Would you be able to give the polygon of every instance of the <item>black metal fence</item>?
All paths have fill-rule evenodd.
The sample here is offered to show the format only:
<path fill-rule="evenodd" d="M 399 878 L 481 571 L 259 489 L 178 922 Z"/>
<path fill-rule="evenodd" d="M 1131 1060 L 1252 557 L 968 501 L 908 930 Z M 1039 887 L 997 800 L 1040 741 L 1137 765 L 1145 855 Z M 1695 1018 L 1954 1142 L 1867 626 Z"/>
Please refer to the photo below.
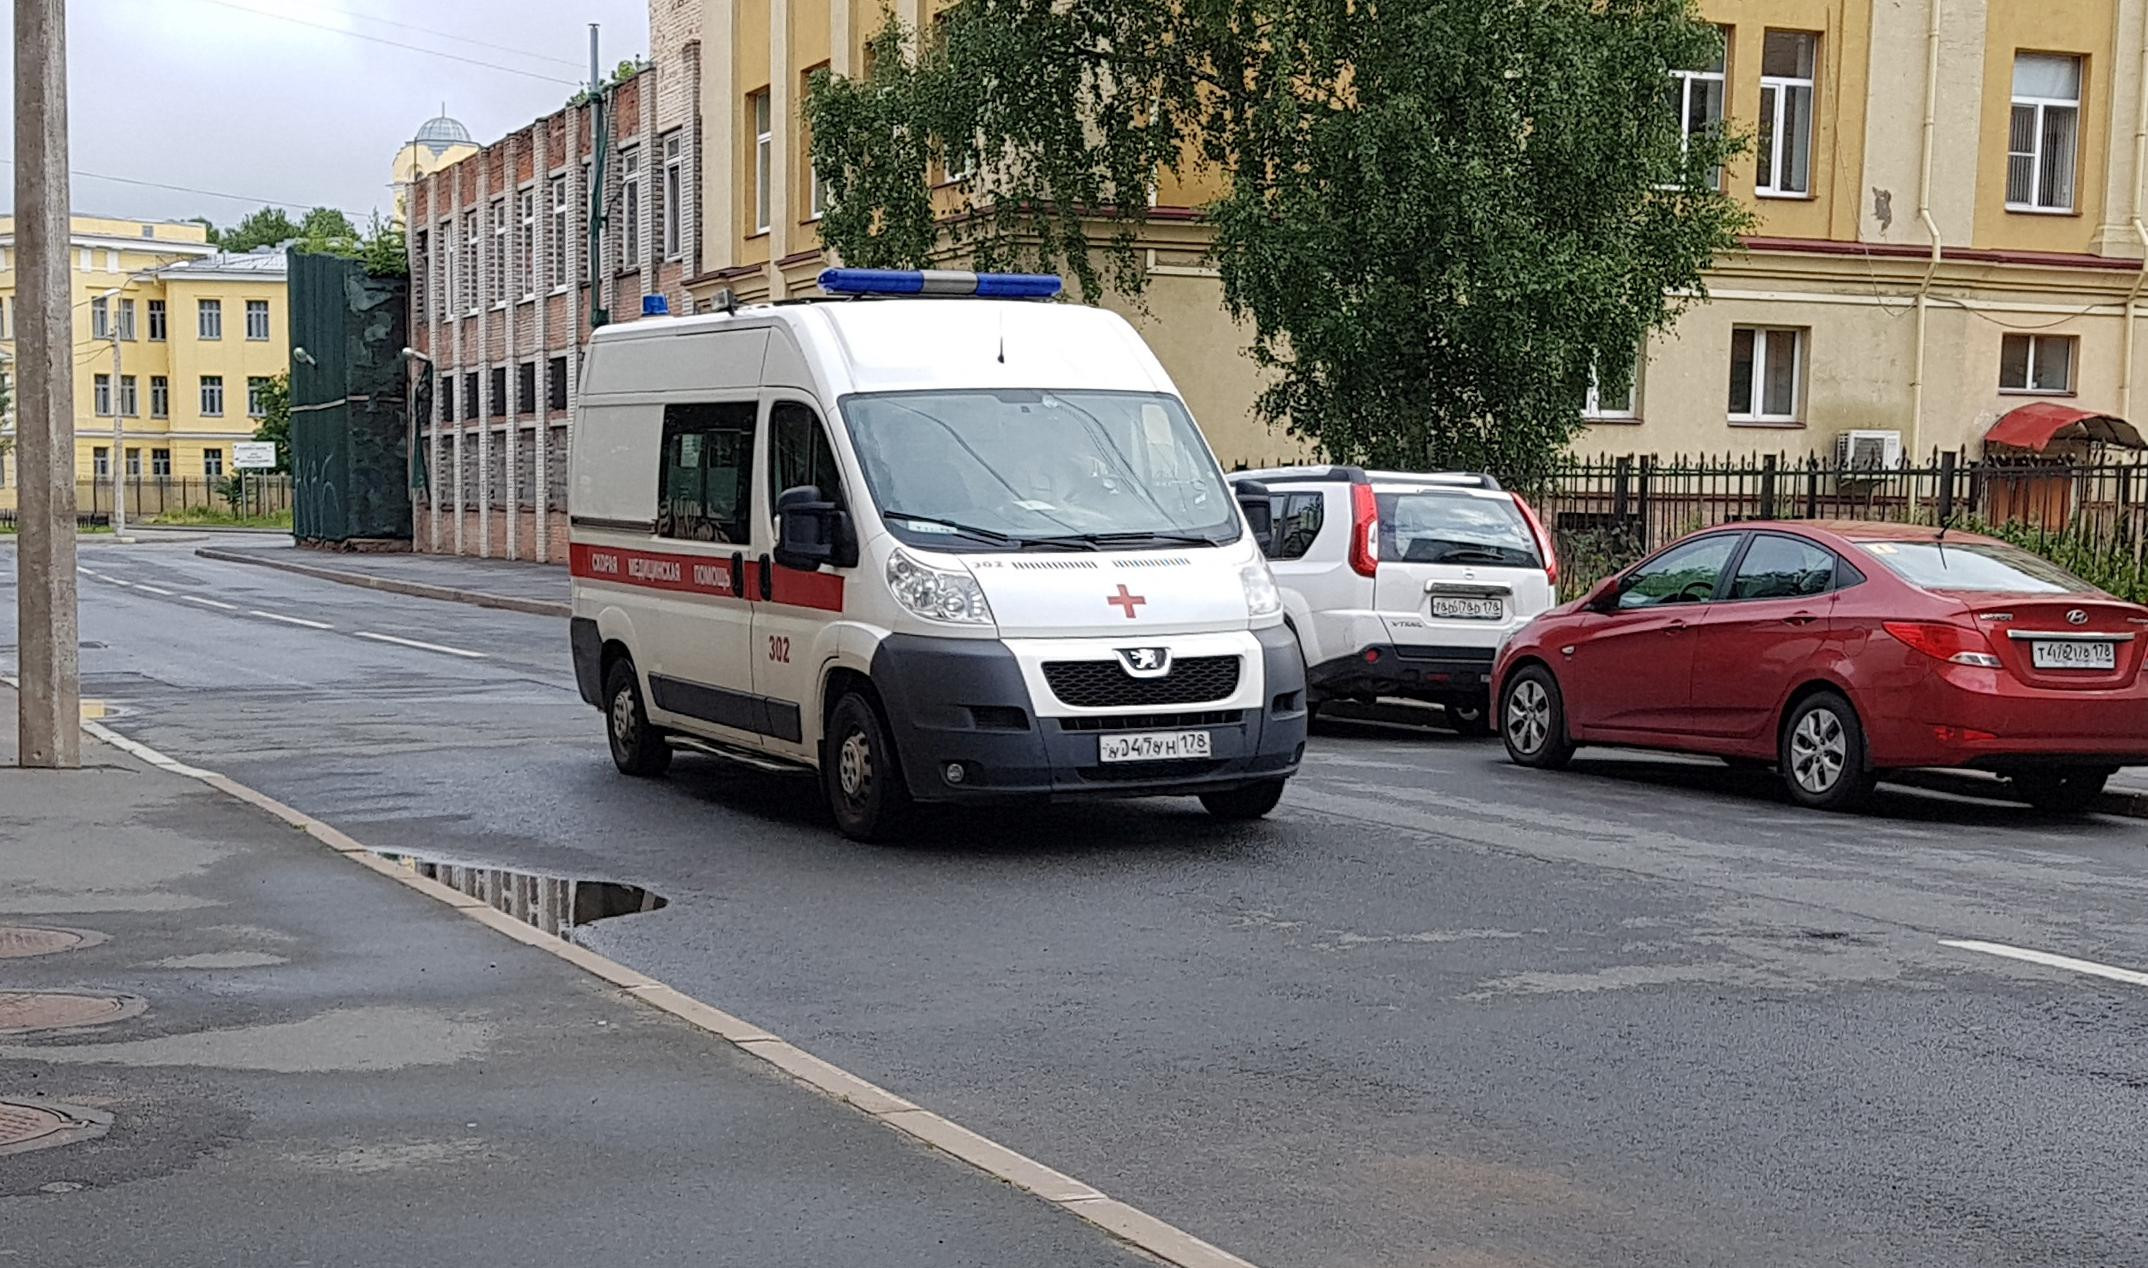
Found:
<path fill-rule="evenodd" d="M 1771 455 L 1720 459 L 1642 456 L 1572 463 L 1557 469 L 1538 492 L 1539 508 L 1558 541 L 1565 566 L 1561 589 L 1567 593 L 1688 532 L 1718 524 L 1763 519 L 1818 519 L 1942 523 L 1993 531 L 2052 556 L 2108 588 L 2125 576 L 2139 583 L 2148 563 L 2148 460 L 2102 458 L 2072 461 L 1973 460 L 1961 453 L 1937 453 L 1925 462 L 1877 466 Z"/>
<path fill-rule="evenodd" d="M 116 495 L 110 479 L 78 481 L 76 489 L 78 522 L 90 525 L 110 524 L 115 506 L 115 497 L 124 496 L 128 520 L 145 523 L 164 516 L 204 510 L 236 516 L 264 518 L 288 513 L 292 507 L 292 482 L 288 475 L 251 473 L 227 478 L 190 478 L 127 477 Z M 18 510 L 0 507 L 0 525 L 13 526 L 18 520 Z"/>

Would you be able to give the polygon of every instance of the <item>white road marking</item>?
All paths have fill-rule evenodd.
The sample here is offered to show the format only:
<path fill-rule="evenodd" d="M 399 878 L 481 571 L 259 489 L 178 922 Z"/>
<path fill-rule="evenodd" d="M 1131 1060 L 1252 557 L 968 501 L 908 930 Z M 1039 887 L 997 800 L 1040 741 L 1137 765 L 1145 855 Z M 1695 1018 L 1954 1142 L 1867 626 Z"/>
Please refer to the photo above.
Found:
<path fill-rule="evenodd" d="M 173 595 L 173 591 L 144 583 L 136 583 L 135 588 L 151 593 L 164 596 Z"/>
<path fill-rule="evenodd" d="M 136 583 L 117 578 L 104 578 L 111 584 L 124 588 L 136 588 Z"/>
<path fill-rule="evenodd" d="M 2140 986 L 2148 987 L 2148 972 L 2126 969 L 2047 952 L 1982 941 L 1941 939 L 1941 945 L 2014 959 Z"/>
<path fill-rule="evenodd" d="M 184 600 L 202 605 L 229 611 L 239 611 L 240 609 L 235 605 L 216 600 L 190 594 L 178 596 Z"/>
<path fill-rule="evenodd" d="M 250 615 L 284 623 L 317 630 L 334 630 L 334 625 L 260 610 L 248 610 Z"/>
<path fill-rule="evenodd" d="M 100 577 L 102 574 L 86 567 L 80 567 L 78 564 L 78 572 L 82 575 L 93 577 Z"/>
<path fill-rule="evenodd" d="M 358 632 L 356 637 L 467 658 L 488 658 L 486 653 L 478 652 L 372 632 Z"/>

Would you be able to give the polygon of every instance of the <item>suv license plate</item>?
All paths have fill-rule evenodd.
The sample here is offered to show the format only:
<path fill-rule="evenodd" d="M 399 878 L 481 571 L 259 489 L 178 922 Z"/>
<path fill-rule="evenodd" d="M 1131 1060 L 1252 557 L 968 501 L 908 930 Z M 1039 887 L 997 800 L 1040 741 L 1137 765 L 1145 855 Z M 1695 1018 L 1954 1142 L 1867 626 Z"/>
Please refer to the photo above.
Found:
<path fill-rule="evenodd" d="M 1100 762 L 1107 763 L 1195 759 L 1204 759 L 1211 756 L 1211 734 L 1206 731 L 1175 731 L 1103 736 L 1099 738 Z"/>
<path fill-rule="evenodd" d="M 1499 620 L 1505 616 L 1505 605 L 1500 599 L 1443 597 L 1435 596 L 1431 602 L 1431 615 L 1437 617 L 1483 620 Z"/>
<path fill-rule="evenodd" d="M 2044 640 L 2031 643 L 2032 665 L 2039 669 L 2082 670 L 2115 670 L 2115 645 L 2109 642 L 2066 640 Z"/>

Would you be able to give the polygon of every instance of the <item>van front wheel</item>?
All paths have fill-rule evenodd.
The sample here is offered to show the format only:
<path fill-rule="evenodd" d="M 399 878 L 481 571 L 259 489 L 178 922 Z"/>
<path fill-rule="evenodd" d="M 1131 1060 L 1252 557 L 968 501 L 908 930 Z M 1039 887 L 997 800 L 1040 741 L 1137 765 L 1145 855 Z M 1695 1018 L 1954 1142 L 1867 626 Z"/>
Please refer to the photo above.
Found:
<path fill-rule="evenodd" d="M 896 761 L 892 742 L 873 702 L 860 691 L 845 693 L 831 713 L 821 756 L 821 775 L 826 797 L 839 830 L 854 840 L 884 842 L 899 832 L 910 817 L 913 804 Z"/>
<path fill-rule="evenodd" d="M 662 775 L 670 765 L 672 751 L 664 737 L 648 720 L 635 667 L 630 660 L 622 657 L 612 664 L 606 678 L 607 728 L 610 751 L 618 770 L 631 776 L 650 777 Z"/>

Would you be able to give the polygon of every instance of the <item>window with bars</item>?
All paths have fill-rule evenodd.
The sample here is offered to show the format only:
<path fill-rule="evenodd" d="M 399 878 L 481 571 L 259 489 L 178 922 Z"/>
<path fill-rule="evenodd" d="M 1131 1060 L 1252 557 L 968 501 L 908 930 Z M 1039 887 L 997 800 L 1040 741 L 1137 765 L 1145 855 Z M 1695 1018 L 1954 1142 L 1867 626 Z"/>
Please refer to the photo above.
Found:
<path fill-rule="evenodd" d="M 537 364 L 533 361 L 518 364 L 517 369 L 515 407 L 517 414 L 529 414 L 537 411 Z"/>
<path fill-rule="evenodd" d="M 2006 191 L 2006 207 L 2020 211 L 2073 211 L 2081 99 L 2082 58 L 2075 56 L 2017 53 L 2014 62 Z"/>
<path fill-rule="evenodd" d="M 641 252 L 640 245 L 641 173 L 641 154 L 638 147 L 629 147 L 620 152 L 620 206 L 618 239 L 620 246 L 618 267 L 623 271 L 638 268 Z"/>
<path fill-rule="evenodd" d="M 571 233 L 570 223 L 569 182 L 565 175 L 551 177 L 549 189 L 550 199 L 550 240 L 548 257 L 547 284 L 552 289 L 563 289 L 568 282 L 567 271 L 568 245 Z"/>
<path fill-rule="evenodd" d="M 431 235 L 426 229 L 415 230 L 411 237 L 412 273 L 410 293 L 421 316 L 428 317 L 435 311 L 432 289 L 433 272 L 430 250 Z"/>
<path fill-rule="evenodd" d="M 486 268 L 490 281 L 488 293 L 493 306 L 504 306 L 509 296 L 509 280 L 507 266 L 508 234 L 509 230 L 507 200 L 503 197 L 492 201 L 489 210 L 490 233 L 487 244 Z"/>
<path fill-rule="evenodd" d="M 532 188 L 518 194 L 518 270 L 521 280 L 521 295 L 523 299 L 533 299 L 536 295 L 539 277 L 537 192 Z"/>
<path fill-rule="evenodd" d="M 568 406 L 568 362 L 564 356 L 551 358 L 548 364 L 547 383 L 548 406 L 551 410 L 564 411 Z"/>
<path fill-rule="evenodd" d="M 452 422 L 455 418 L 455 377 L 451 374 L 442 374 L 437 377 L 436 392 L 439 403 L 438 415 L 441 421 Z"/>
<path fill-rule="evenodd" d="M 470 420 L 478 418 L 480 409 L 479 374 L 474 371 L 468 371 L 463 378 L 463 419 Z"/>
<path fill-rule="evenodd" d="M 434 310 L 441 319 L 450 318 L 457 293 L 459 274 L 459 252 L 452 220 L 442 220 L 436 228 L 436 240 L 439 246 L 440 263 L 435 273 L 433 304 Z"/>
<path fill-rule="evenodd" d="M 508 372 L 505 366 L 493 368 L 490 372 L 489 415 L 493 417 L 505 417 L 508 412 Z"/>
<path fill-rule="evenodd" d="M 1815 94 L 1815 70 L 1818 36 L 1813 33 L 1769 30 L 1764 36 L 1756 164 L 1756 192 L 1762 196 L 1797 197 L 1809 194 Z"/>
<path fill-rule="evenodd" d="M 2054 335 L 2007 334 L 2002 339 L 1999 385 L 2002 391 L 2038 394 L 2066 395 L 2074 392 L 2074 368 L 2077 360 L 2078 340 L 2075 336 Z"/>
<path fill-rule="evenodd" d="M 1738 326 L 1733 329 L 1729 390 L 1729 415 L 1734 422 L 1791 423 L 1800 421 L 1801 385 L 1807 333 L 1803 328 Z"/>
<path fill-rule="evenodd" d="M 1695 136 L 1720 126 L 1723 120 L 1727 58 L 1730 36 L 1728 29 L 1718 27 L 1719 46 L 1712 60 L 1698 67 L 1672 70 L 1670 96 L 1672 107 L 1680 122 L 1681 132 L 1687 146 Z M 1721 187 L 1721 171 L 1719 167 L 1709 177 L 1710 184 Z"/>
<path fill-rule="evenodd" d="M 461 253 L 458 263 L 459 299 L 466 314 L 474 314 L 479 304 L 479 267 L 482 256 L 482 237 L 479 212 L 473 209 L 463 213 L 464 231 Z"/>
<path fill-rule="evenodd" d="M 683 253 L 683 212 L 684 178 L 683 139 L 676 132 L 662 139 L 663 167 L 661 193 L 657 207 L 659 222 L 657 234 L 665 260 L 677 260 Z"/>

